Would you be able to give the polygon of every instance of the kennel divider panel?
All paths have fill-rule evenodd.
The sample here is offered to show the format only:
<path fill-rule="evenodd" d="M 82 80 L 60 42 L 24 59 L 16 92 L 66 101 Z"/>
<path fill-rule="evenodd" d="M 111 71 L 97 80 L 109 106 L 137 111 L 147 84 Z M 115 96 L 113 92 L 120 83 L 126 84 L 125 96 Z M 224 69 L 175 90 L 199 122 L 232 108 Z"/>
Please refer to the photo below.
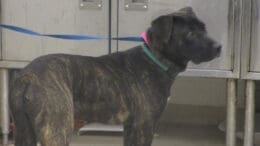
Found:
<path fill-rule="evenodd" d="M 186 72 L 182 73 L 182 75 L 187 76 L 212 77 L 235 78 L 239 78 L 240 56 L 240 42 L 241 22 L 241 0 L 222 0 L 218 1 L 210 0 L 200 0 L 196 1 L 186 0 L 181 1 L 175 0 L 164 0 L 166 1 L 154 0 L 148 1 L 147 5 L 147 9 L 138 10 L 138 9 L 129 10 L 126 8 L 129 0 L 125 0 L 121 1 L 118 1 L 118 10 L 114 10 L 113 15 L 117 12 L 117 17 L 113 18 L 114 19 L 113 24 L 118 25 L 117 32 L 118 36 L 137 36 L 144 32 L 149 27 L 152 20 L 161 15 L 171 13 L 183 7 L 188 6 L 192 6 L 195 12 L 200 19 L 206 24 L 209 33 L 214 39 L 219 40 L 223 47 L 221 57 L 207 63 L 203 63 L 199 65 L 195 65 L 190 63 Z M 118 48 L 114 47 L 114 51 L 122 51 L 140 44 L 141 43 L 127 42 L 118 42 Z M 135 1 L 131 0 L 134 5 L 139 5 L 143 4 L 144 0 L 140 1 Z"/>
<path fill-rule="evenodd" d="M 102 8 L 98 9 L 90 9 L 80 6 L 80 1 L 78 0 L 70 1 L 72 0 L 46 0 L 42 1 L 38 0 L 13 0 L 11 1 L 7 0 L 5 1 L 1 1 L 2 18 L 2 23 L 19 26 L 22 27 L 46 34 L 74 34 L 95 35 L 107 37 L 109 32 L 108 2 L 107 0 L 102 1 Z M 18 67 L 18 68 L 37 57 L 43 55 L 57 53 L 74 54 L 78 55 L 97 56 L 105 54 L 108 54 L 108 40 L 97 40 L 79 41 L 65 40 L 43 37 L 30 36 L 7 30 L 2 30 L 2 61 L 0 65 L 3 64 L 3 67 Z"/>

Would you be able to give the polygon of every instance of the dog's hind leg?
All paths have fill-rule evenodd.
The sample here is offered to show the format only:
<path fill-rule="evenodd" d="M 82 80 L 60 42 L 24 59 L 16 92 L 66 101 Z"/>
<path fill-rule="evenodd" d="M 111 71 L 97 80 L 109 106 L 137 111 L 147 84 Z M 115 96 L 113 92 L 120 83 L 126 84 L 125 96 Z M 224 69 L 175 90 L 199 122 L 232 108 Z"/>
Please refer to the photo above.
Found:
<path fill-rule="evenodd" d="M 36 126 L 36 134 L 42 146 L 69 146 L 73 132 L 74 123 L 73 116 L 73 107 L 69 105 L 73 104 L 71 103 L 66 102 L 66 99 L 69 99 L 67 98 L 61 98 L 60 102 L 56 103 L 53 101 L 47 101 L 47 103 L 45 103 L 45 109 L 41 112 L 38 113 L 37 117 L 38 117 L 36 121 L 35 120 Z"/>
<path fill-rule="evenodd" d="M 43 124 L 41 128 L 39 133 L 36 134 L 38 134 L 41 145 L 42 146 L 69 146 L 69 144 L 71 140 L 72 133 L 73 133 L 72 121 L 68 123 L 69 122 L 64 122 L 64 119 L 60 119 L 56 121 L 48 121 L 48 122 Z"/>
<path fill-rule="evenodd" d="M 69 146 L 70 140 L 71 140 L 72 132 L 73 131 L 70 127 L 66 126 L 50 125 L 52 123 L 48 123 L 48 124 L 44 126 L 41 130 L 40 135 L 40 140 L 41 146 Z"/>
<path fill-rule="evenodd" d="M 14 136 L 15 142 L 15 146 L 36 146 L 37 142 L 35 132 L 33 128 L 33 126 L 26 112 L 24 102 L 25 97 L 24 96 L 24 92 L 27 87 L 28 86 L 24 83 L 19 81 L 20 82 L 15 82 L 21 86 L 17 86 L 14 88 L 12 88 L 12 90 L 10 93 L 10 98 L 9 103 L 10 109 L 13 119 L 15 125 Z"/>
<path fill-rule="evenodd" d="M 18 108 L 17 106 L 14 108 L 12 108 L 13 118 L 15 125 L 15 134 L 14 132 L 15 140 L 15 146 L 36 146 L 36 136 L 30 121 L 23 108 Z"/>

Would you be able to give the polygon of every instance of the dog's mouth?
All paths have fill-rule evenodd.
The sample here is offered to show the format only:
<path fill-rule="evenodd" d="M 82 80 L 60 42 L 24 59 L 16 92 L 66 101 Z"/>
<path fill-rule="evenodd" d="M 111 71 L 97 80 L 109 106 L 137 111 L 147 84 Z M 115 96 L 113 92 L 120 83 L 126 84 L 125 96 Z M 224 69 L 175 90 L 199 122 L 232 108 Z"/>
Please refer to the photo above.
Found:
<path fill-rule="evenodd" d="M 216 53 L 217 51 L 216 55 L 215 59 L 216 58 L 221 56 L 221 51 L 222 47 L 223 46 L 219 45 L 217 46 L 216 47 L 216 51 L 217 49 Z"/>
<path fill-rule="evenodd" d="M 203 62 L 204 62 L 206 61 L 193 60 L 192 59 L 192 63 L 193 63 L 197 65 Z"/>
<path fill-rule="evenodd" d="M 204 56 L 208 56 L 206 57 L 199 57 L 195 59 L 192 60 L 193 63 L 197 65 L 198 64 L 203 63 L 201 62 L 206 62 L 216 59 L 214 58 L 219 58 L 221 55 L 221 46 L 216 49 L 213 49 L 217 51 L 213 51 L 216 53 L 208 53 L 212 55 L 201 55 Z"/>
<path fill-rule="evenodd" d="M 215 58 L 217 58 L 221 56 L 221 51 L 219 51 L 216 56 Z"/>

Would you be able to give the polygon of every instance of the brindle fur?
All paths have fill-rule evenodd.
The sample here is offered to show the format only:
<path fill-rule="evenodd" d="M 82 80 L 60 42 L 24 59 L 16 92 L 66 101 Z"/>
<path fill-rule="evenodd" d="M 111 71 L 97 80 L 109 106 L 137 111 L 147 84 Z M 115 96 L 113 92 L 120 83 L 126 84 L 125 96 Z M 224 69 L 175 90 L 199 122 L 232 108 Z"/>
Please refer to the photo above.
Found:
<path fill-rule="evenodd" d="M 157 65 L 149 59 L 140 46 L 135 47 L 126 51 L 98 57 L 92 57 L 58 54 L 49 55 L 37 58 L 21 71 L 12 83 L 12 87 L 10 93 L 10 107 L 16 127 L 15 146 L 36 146 L 37 140 L 44 146 L 68 146 L 73 132 L 74 124 L 74 119 L 84 120 L 90 122 L 108 122 L 117 123 L 119 122 L 124 124 L 124 146 L 150 146 L 152 142 L 154 131 L 159 118 L 165 107 L 169 96 L 169 90 L 175 77 L 179 72 L 184 71 L 189 61 L 196 63 L 208 61 L 219 55 L 221 46 L 208 36 L 204 25 L 195 15 L 189 6 L 171 14 L 162 16 L 153 21 L 151 26 L 147 31 L 149 41 L 148 46 L 161 62 L 170 66 L 169 71 L 165 72 Z"/>

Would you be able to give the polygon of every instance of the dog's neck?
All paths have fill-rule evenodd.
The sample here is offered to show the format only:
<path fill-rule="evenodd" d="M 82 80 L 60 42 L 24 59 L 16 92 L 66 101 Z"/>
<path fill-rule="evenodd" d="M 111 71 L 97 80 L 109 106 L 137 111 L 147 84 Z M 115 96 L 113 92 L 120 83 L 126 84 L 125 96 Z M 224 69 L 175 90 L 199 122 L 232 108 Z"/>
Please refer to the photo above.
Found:
<path fill-rule="evenodd" d="M 161 62 L 155 55 L 152 51 L 151 53 L 151 51 L 146 44 L 144 44 L 141 46 L 145 54 L 156 64 L 164 71 L 167 72 L 168 71 L 170 66 Z"/>
<path fill-rule="evenodd" d="M 174 78 L 180 72 L 185 71 L 183 70 L 187 67 L 185 66 L 184 68 L 179 66 L 171 61 L 162 56 L 161 54 L 156 51 L 156 49 L 150 46 L 149 43 L 146 32 L 143 32 L 141 35 L 141 36 L 143 39 L 145 44 L 142 45 L 143 50 L 148 57 L 164 71 L 168 73 L 169 76 Z"/>

